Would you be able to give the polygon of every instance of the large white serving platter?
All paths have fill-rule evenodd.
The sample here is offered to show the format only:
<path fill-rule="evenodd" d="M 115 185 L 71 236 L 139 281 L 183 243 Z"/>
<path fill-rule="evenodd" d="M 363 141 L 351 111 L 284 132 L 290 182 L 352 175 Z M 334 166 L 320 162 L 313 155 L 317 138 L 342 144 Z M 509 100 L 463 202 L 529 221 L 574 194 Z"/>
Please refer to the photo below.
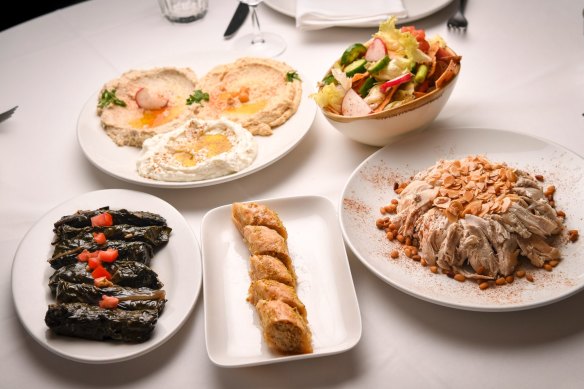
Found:
<path fill-rule="evenodd" d="M 481 291 L 475 282 L 468 281 L 461 283 L 440 274 L 435 274 L 408 258 L 391 259 L 389 254 L 398 243 L 388 242 L 383 231 L 376 228 L 375 221 L 381 216 L 380 207 L 389 204 L 390 200 L 397 197 L 393 190 L 393 182 L 402 182 L 419 171 L 431 167 L 438 159 L 455 159 L 470 155 L 482 154 L 493 161 L 504 162 L 511 166 L 545 177 L 544 186 L 555 185 L 557 191 L 554 197 L 558 209 L 564 210 L 566 214 L 566 228 L 584 231 L 584 209 L 581 205 L 584 197 L 584 159 L 572 152 L 548 141 L 513 132 L 484 129 L 461 128 L 457 129 L 434 129 L 418 133 L 380 149 L 363 162 L 351 175 L 342 194 L 340 209 L 340 223 L 347 244 L 366 267 L 387 283 L 409 294 L 430 302 L 456 308 L 480 311 L 510 311 L 532 308 L 555 302 L 580 291 L 584 286 L 583 240 L 562 245 L 562 261 L 551 273 L 541 269 L 532 269 L 536 281 L 531 283 L 521 278 L 510 284 Z"/>
<path fill-rule="evenodd" d="M 445 7 L 453 1 L 451 0 L 403 0 L 403 4 L 407 12 L 408 16 L 397 20 L 399 24 L 409 23 L 423 18 L 437 12 Z M 296 17 L 296 0 L 264 0 L 264 3 L 276 11 L 291 17 Z M 355 23 L 352 27 L 377 27 L 379 23 L 368 22 L 364 23 Z"/>
<path fill-rule="evenodd" d="M 181 214 L 167 202 L 148 194 L 129 190 L 110 189 L 89 192 L 69 200 L 49 211 L 30 229 L 21 242 L 15 255 L 12 267 L 12 286 L 13 300 L 18 316 L 28 333 L 45 348 L 63 357 L 80 362 L 91 363 L 109 363 L 127 360 L 147 353 L 161 345 L 177 332 L 186 320 L 194 307 L 200 291 L 202 279 L 202 271 L 199 246 L 192 230 Z M 150 267 L 157 273 L 166 293 L 167 302 L 164 310 L 157 323 L 151 339 L 143 343 L 133 344 L 109 341 L 102 342 L 55 335 L 47 327 L 44 320 L 48 305 L 55 302 L 48 286 L 49 277 L 54 272 L 46 260 L 52 255 L 53 224 L 63 216 L 74 213 L 78 210 L 87 210 L 99 208 L 107 205 L 112 209 L 124 208 L 133 211 L 149 211 L 163 216 L 172 230 L 168 244 L 155 254 Z"/>
<path fill-rule="evenodd" d="M 257 365 L 323 356 L 342 352 L 352 348 L 359 341 L 361 334 L 361 322 L 358 304 L 337 215 L 331 202 L 323 197 L 308 196 L 255 201 L 269 207 L 278 213 L 288 232 L 288 246 L 298 280 L 297 291 L 300 300 L 305 304 L 308 314 L 308 321 L 312 332 L 314 352 L 310 354 L 286 356 L 275 354 L 268 349 L 262 338 L 260 322 L 254 307 L 246 301 L 250 281 L 249 274 L 249 252 L 240 234 L 231 221 L 231 204 L 211 210 L 204 216 L 201 229 L 201 243 L 203 259 L 205 320 L 206 345 L 209 357 L 215 364 L 226 367 L 233 367 Z"/>
<path fill-rule="evenodd" d="M 171 182 L 159 181 L 142 177 L 137 173 L 136 164 L 140 149 L 133 147 L 119 147 L 109 138 L 103 129 L 96 111 L 99 91 L 95 92 L 84 105 L 78 119 L 77 128 L 78 141 L 83 152 L 92 164 L 102 171 L 112 176 L 125 181 L 145 186 L 169 188 L 192 188 L 213 185 L 238 179 L 258 171 L 274 163 L 289 153 L 304 138 L 311 126 L 316 112 L 316 105 L 308 96 L 311 91 L 312 84 L 304 79 L 302 71 L 298 70 L 299 75 L 303 80 L 303 93 L 297 112 L 286 122 L 275 129 L 273 135 L 265 137 L 258 136 L 254 137 L 258 145 L 258 153 L 256 158 L 250 166 L 236 173 L 216 178 L 196 181 L 178 182 Z M 233 52 L 221 51 L 212 51 L 187 54 L 175 57 L 162 58 L 147 64 L 141 65 L 139 69 L 147 69 L 157 66 L 184 67 L 190 67 L 196 74 L 200 78 L 217 65 L 225 64 L 235 61 L 239 55 Z M 100 90 L 101 85 L 95 88 Z"/>

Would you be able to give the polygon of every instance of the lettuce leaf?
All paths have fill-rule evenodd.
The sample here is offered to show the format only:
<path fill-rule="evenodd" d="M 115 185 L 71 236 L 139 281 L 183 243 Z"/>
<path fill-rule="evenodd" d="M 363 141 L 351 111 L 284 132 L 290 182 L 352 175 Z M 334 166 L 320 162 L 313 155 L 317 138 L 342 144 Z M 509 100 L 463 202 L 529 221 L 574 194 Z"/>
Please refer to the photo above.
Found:
<path fill-rule="evenodd" d="M 410 32 L 402 32 L 395 27 L 396 17 L 392 16 L 387 20 L 381 23 L 378 32 L 373 35 L 383 40 L 387 48 L 390 58 L 394 59 L 396 57 L 404 57 L 418 63 L 431 62 L 431 58 L 419 49 L 417 40 Z"/>
<path fill-rule="evenodd" d="M 341 112 L 341 108 L 343 97 L 344 99 L 345 91 L 340 85 L 336 85 L 332 83 L 321 87 L 317 93 L 310 95 L 321 108 L 325 108 L 329 107 L 333 110 L 339 113 Z"/>

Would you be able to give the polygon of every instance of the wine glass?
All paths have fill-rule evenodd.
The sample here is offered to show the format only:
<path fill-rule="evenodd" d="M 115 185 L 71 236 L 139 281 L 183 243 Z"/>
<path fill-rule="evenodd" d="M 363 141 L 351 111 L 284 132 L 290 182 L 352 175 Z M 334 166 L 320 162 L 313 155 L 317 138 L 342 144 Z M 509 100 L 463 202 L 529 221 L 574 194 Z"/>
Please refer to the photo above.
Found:
<path fill-rule="evenodd" d="M 247 34 L 241 37 L 235 41 L 235 47 L 239 50 L 243 50 L 251 54 L 270 57 L 274 57 L 282 53 L 286 48 L 286 44 L 283 38 L 277 34 L 266 32 L 262 32 L 260 26 L 256 10 L 257 7 L 263 0 L 239 0 L 248 5 L 250 9 L 253 28 L 253 33 Z"/>

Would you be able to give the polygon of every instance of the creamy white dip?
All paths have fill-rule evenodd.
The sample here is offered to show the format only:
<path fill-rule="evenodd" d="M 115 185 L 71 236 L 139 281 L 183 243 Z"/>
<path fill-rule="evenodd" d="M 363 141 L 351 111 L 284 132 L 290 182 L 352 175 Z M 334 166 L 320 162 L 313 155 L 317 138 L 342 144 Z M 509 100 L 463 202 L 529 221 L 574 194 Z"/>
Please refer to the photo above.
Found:
<path fill-rule="evenodd" d="M 157 135 L 145 140 L 140 154 L 137 161 L 137 170 L 141 176 L 161 181 L 195 181 L 219 177 L 234 173 L 244 169 L 253 162 L 257 154 L 257 145 L 251 133 L 238 124 L 226 119 L 222 118 L 215 120 L 190 119 L 176 129 L 167 133 Z"/>

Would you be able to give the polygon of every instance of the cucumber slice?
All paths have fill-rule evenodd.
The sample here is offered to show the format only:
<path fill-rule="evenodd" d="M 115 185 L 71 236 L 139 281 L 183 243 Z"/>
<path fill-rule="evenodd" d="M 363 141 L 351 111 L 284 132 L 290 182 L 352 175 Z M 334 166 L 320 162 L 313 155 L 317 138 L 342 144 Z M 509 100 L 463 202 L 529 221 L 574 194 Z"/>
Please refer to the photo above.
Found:
<path fill-rule="evenodd" d="M 360 87 L 358 92 L 360 96 L 364 98 L 369 92 L 369 91 L 374 85 L 376 81 L 373 77 L 368 77 L 365 81 Z"/>
<path fill-rule="evenodd" d="M 340 64 L 344 66 L 351 63 L 366 53 L 367 49 L 363 44 L 359 43 L 355 43 L 348 47 L 344 52 L 341 57 Z"/>
<path fill-rule="evenodd" d="M 323 78 L 322 82 L 326 85 L 333 83 L 335 83 L 336 85 L 337 82 L 333 75 L 331 74 L 330 74 Z"/>
<path fill-rule="evenodd" d="M 366 66 L 367 70 L 372 74 L 376 73 L 380 71 L 386 67 L 389 64 L 390 60 L 388 56 L 384 56 L 383 58 L 377 61 L 368 63 Z"/>
<path fill-rule="evenodd" d="M 419 84 L 425 81 L 428 71 L 428 66 L 424 64 L 423 64 L 418 67 L 414 80 L 416 84 Z"/>
<path fill-rule="evenodd" d="M 367 61 L 364 59 L 361 59 L 354 61 L 345 67 L 344 71 L 348 77 L 352 77 L 354 75 L 358 73 L 363 73 L 367 71 L 365 67 L 365 65 Z"/>

